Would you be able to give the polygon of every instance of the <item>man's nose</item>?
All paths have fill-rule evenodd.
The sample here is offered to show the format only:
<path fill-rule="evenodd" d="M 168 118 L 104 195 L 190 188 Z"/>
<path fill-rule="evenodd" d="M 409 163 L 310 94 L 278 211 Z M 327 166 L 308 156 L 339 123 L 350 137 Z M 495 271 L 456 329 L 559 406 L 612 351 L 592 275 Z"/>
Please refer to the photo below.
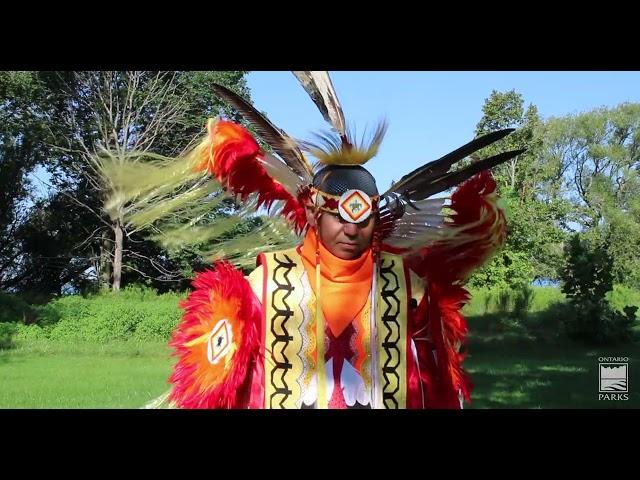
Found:
<path fill-rule="evenodd" d="M 357 235 L 358 231 L 358 228 L 356 224 L 347 222 L 344 225 L 344 230 L 343 228 L 344 233 L 348 236 L 353 236 Z"/>

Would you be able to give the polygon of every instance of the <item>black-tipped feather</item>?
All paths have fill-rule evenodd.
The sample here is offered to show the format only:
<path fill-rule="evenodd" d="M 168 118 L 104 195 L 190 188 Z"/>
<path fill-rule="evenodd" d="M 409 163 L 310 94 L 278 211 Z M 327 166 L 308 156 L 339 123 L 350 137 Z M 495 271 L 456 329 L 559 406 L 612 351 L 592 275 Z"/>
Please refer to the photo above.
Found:
<path fill-rule="evenodd" d="M 420 181 L 413 182 L 410 190 L 404 190 L 401 195 L 403 199 L 414 201 L 421 200 L 446 190 L 465 181 L 474 175 L 486 169 L 489 169 L 507 161 L 525 151 L 525 148 L 520 150 L 510 151 L 499 154 L 477 162 L 461 170 L 430 177 L 425 177 Z"/>
<path fill-rule="evenodd" d="M 447 173 L 453 164 L 463 159 L 472 153 L 497 141 L 512 133 L 515 129 L 511 128 L 497 131 L 477 138 L 459 148 L 436 160 L 420 167 L 405 175 L 385 193 L 387 194 L 393 192 L 401 194 L 405 192 L 415 190 L 417 184 L 421 184 L 426 179 Z"/>
<path fill-rule="evenodd" d="M 307 162 L 302 153 L 293 140 L 283 131 L 274 125 L 248 102 L 234 92 L 223 86 L 214 83 L 212 87 L 215 93 L 232 106 L 248 121 L 255 127 L 258 134 L 263 140 L 271 146 L 274 150 L 287 164 L 292 169 L 306 182 L 310 182 L 313 174 L 311 165 Z"/>

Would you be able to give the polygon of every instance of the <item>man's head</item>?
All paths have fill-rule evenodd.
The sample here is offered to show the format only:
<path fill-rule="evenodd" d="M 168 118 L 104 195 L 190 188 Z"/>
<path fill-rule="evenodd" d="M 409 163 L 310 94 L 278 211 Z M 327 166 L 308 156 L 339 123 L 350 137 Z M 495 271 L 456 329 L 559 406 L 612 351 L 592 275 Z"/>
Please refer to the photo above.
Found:
<path fill-rule="evenodd" d="M 331 253 L 340 258 L 348 260 L 358 258 L 371 244 L 376 218 L 375 212 L 378 199 L 378 191 L 373 177 L 367 170 L 360 166 L 340 166 L 332 165 L 324 168 L 315 175 L 313 185 L 315 193 L 314 200 L 315 209 L 309 208 L 307 211 L 309 224 L 317 227 L 318 234 L 323 244 Z M 315 211 L 320 215 L 316 226 L 314 215 Z"/>

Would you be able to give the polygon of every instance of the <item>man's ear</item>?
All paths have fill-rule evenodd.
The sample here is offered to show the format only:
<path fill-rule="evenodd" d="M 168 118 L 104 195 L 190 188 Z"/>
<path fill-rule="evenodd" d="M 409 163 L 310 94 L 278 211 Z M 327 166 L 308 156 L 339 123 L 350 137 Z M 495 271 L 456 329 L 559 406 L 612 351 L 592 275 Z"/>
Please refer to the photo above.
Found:
<path fill-rule="evenodd" d="M 315 228 L 316 226 L 315 214 L 314 209 L 311 208 L 307 206 L 305 206 L 306 215 L 307 221 L 310 226 Z"/>

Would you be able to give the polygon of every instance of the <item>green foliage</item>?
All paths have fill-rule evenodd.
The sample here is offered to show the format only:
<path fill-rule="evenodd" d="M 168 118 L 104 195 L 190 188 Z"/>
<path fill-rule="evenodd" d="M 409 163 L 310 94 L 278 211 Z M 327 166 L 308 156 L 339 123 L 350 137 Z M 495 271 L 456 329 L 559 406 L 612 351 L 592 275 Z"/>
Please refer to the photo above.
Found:
<path fill-rule="evenodd" d="M 12 348 L 13 346 L 13 337 L 16 331 L 16 326 L 14 323 L 10 323 L 4 322 L 6 323 L 0 323 L 0 350 Z"/>
<path fill-rule="evenodd" d="M 32 329 L 21 329 L 18 335 L 20 339 L 45 337 L 51 340 L 66 342 L 88 341 L 99 343 L 132 339 L 143 341 L 167 341 L 180 318 L 181 314 L 179 303 L 183 296 L 175 293 L 169 293 L 158 295 L 156 291 L 148 287 L 140 286 L 130 286 L 120 292 L 113 293 L 109 292 L 85 297 L 77 296 L 69 296 L 54 300 L 40 309 L 40 327 Z"/>
<path fill-rule="evenodd" d="M 640 104 L 625 103 L 613 108 L 600 108 L 587 112 L 541 121 L 533 104 L 526 107 L 520 94 L 512 90 L 507 92 L 493 91 L 483 106 L 483 116 L 475 129 L 478 135 L 502 128 L 515 127 L 517 131 L 497 144 L 486 148 L 481 155 L 488 156 L 508 149 L 527 148 L 526 153 L 494 170 L 500 196 L 507 214 L 508 232 L 505 248 L 470 279 L 470 285 L 504 288 L 535 279 L 558 279 L 562 277 L 563 247 L 572 231 L 579 230 L 587 241 L 605 245 L 611 260 L 613 281 L 636 289 L 640 287 L 640 207 Z"/>
<path fill-rule="evenodd" d="M 524 320 L 531 309 L 535 295 L 535 291 L 530 286 L 526 285 L 522 285 L 515 293 L 513 304 L 513 311 L 512 313 L 515 318 L 522 320 Z"/>
<path fill-rule="evenodd" d="M 535 272 L 534 268 L 531 264 L 529 257 L 526 252 L 518 252 L 506 249 L 502 249 L 484 266 L 473 274 L 469 281 L 469 285 L 474 288 L 478 288 L 482 287 L 500 289 L 516 288 L 521 285 L 530 283 L 535 278 Z"/>
<path fill-rule="evenodd" d="M 0 292 L 0 322 L 19 322 L 30 323 L 34 321 L 35 313 L 33 309 L 21 298 L 17 295 Z"/>
<path fill-rule="evenodd" d="M 510 291 L 506 289 L 504 290 L 500 290 L 498 294 L 496 304 L 497 312 L 502 316 L 506 316 L 509 311 L 511 300 Z"/>
<path fill-rule="evenodd" d="M 600 244 L 591 245 L 581 240 L 578 234 L 572 236 L 566 248 L 567 261 L 563 273 L 563 286 L 562 290 L 567 296 L 571 302 L 580 302 L 584 300 L 601 301 L 613 287 L 613 278 L 611 274 L 611 258 Z"/>
<path fill-rule="evenodd" d="M 535 293 L 534 289 L 524 284 L 514 288 L 510 288 L 496 289 L 487 291 L 484 300 L 484 310 L 485 316 L 490 310 L 490 305 L 493 304 L 492 314 L 496 312 L 496 326 L 499 331 L 507 331 L 522 330 L 527 319 L 529 312 L 532 310 Z"/>
<path fill-rule="evenodd" d="M 470 288 L 471 300 L 465 307 L 464 310 L 465 315 L 476 316 L 497 312 L 497 299 L 500 289 L 478 288 Z M 532 291 L 529 306 L 527 310 L 530 313 L 538 313 L 547 310 L 549 306 L 555 303 L 566 303 L 566 298 L 559 288 L 551 287 L 541 287 L 537 286 L 530 289 Z M 632 292 L 628 293 L 624 290 L 625 294 L 632 295 L 637 293 L 640 297 L 640 292 Z"/>
<path fill-rule="evenodd" d="M 109 283 L 113 230 L 101 220 L 101 194 L 87 176 L 90 172 L 85 149 L 92 151 L 99 147 L 113 147 L 116 141 L 124 151 L 140 139 L 145 128 L 154 121 L 155 141 L 142 146 L 150 152 L 171 156 L 182 153 L 196 137 L 204 134 L 205 118 L 222 114 L 238 122 L 241 118 L 216 96 L 210 86 L 215 81 L 249 98 L 244 71 L 106 72 L 51 72 L 0 72 L 0 288 L 43 295 L 49 298 L 70 291 L 88 292 L 98 290 L 98 281 Z M 158 289 L 184 289 L 182 270 L 189 276 L 194 264 L 201 265 L 187 253 L 169 257 L 166 250 L 134 234 L 126 237 L 122 277 L 122 284 L 150 279 Z M 45 168 L 37 174 L 53 185 L 50 195 L 39 199 L 29 198 L 43 186 L 29 183 L 29 175 L 38 164 Z M 114 101 L 110 108 L 100 100 L 100 94 Z M 31 209 L 23 208 L 28 201 L 35 201 Z M 155 87 L 157 95 L 148 95 Z"/>
<path fill-rule="evenodd" d="M 482 109 L 483 115 L 476 127 L 476 134 L 480 135 L 506 128 L 516 128 L 515 132 L 497 143 L 486 148 L 481 151 L 481 156 L 487 156 L 496 154 L 502 151 L 525 148 L 526 152 L 496 168 L 494 174 L 500 191 L 507 189 L 517 193 L 520 198 L 532 197 L 535 192 L 534 187 L 541 179 L 542 169 L 538 159 L 543 143 L 543 125 L 535 105 L 530 105 L 525 109 L 523 96 L 513 90 L 506 92 L 499 92 L 494 90 L 486 100 Z"/>
<path fill-rule="evenodd" d="M 611 207 L 604 210 L 605 222 L 604 226 L 600 227 L 597 232 L 601 237 L 606 239 L 608 253 L 613 260 L 612 274 L 616 282 L 640 290 L 640 212 L 624 210 Z M 638 201 L 640 204 L 640 192 Z"/>
<path fill-rule="evenodd" d="M 484 295 L 483 302 L 484 307 L 483 314 L 487 314 L 489 311 L 493 298 L 490 290 L 486 292 L 486 295 Z"/>
<path fill-rule="evenodd" d="M 615 309 L 620 312 L 623 312 L 626 306 L 635 306 L 640 308 L 640 290 L 631 288 L 624 285 L 620 285 L 616 284 L 611 291 L 607 293 L 606 297 L 609 304 Z"/>
<path fill-rule="evenodd" d="M 599 345 L 631 342 L 633 338 L 633 328 L 638 308 L 634 306 L 627 306 L 622 313 L 610 308 L 605 302 L 572 303 L 575 315 L 565 320 L 564 324 L 568 337 Z"/>
<path fill-rule="evenodd" d="M 625 306 L 622 312 L 610 306 L 606 299 L 606 295 L 613 289 L 612 261 L 604 246 L 600 244 L 581 240 L 579 235 L 574 235 L 566 247 L 566 254 L 567 260 L 563 273 L 563 285 L 562 289 L 568 298 L 574 314 L 564 319 L 564 325 L 566 332 L 569 337 L 588 342 L 603 344 L 627 342 L 633 338 L 633 328 L 637 306 Z"/>
<path fill-rule="evenodd" d="M 545 128 L 534 105 L 525 106 L 522 95 L 512 90 L 507 92 L 493 91 L 483 106 L 483 116 L 476 127 L 476 134 L 481 135 L 500 129 L 514 127 L 516 131 L 502 140 L 482 150 L 480 155 L 485 157 L 509 150 L 525 148 L 525 153 L 492 170 L 498 186 L 498 191 L 506 216 L 508 229 L 506 245 L 491 261 L 471 277 L 470 284 L 475 287 L 517 288 L 538 278 L 553 279 L 558 277 L 557 267 L 560 263 L 564 234 L 559 224 L 568 211 L 568 203 L 545 197 L 540 185 L 551 182 L 554 172 L 548 165 L 543 154 Z"/>
<path fill-rule="evenodd" d="M 28 203 L 33 194 L 33 186 L 29 180 L 29 175 L 46 157 L 48 150 L 44 142 L 47 137 L 45 112 L 48 101 L 36 74 L 32 72 L 0 72 L 0 288 L 9 289 L 21 280 L 21 238 L 17 231 L 28 215 Z"/>
<path fill-rule="evenodd" d="M 48 330 L 47 326 L 43 327 L 37 324 L 26 325 L 18 323 L 19 324 L 15 324 L 16 329 L 14 337 L 16 341 L 26 342 L 30 343 L 35 341 L 46 340 L 48 337 Z"/>
<path fill-rule="evenodd" d="M 545 138 L 547 156 L 555 163 L 558 177 L 561 181 L 556 193 L 571 204 L 573 214 L 565 218 L 565 226 L 569 221 L 591 242 L 604 244 L 613 264 L 612 274 L 615 281 L 637 289 L 640 283 L 640 219 L 640 104 L 625 103 L 612 108 L 600 108 L 574 115 L 550 119 L 547 123 Z"/>

